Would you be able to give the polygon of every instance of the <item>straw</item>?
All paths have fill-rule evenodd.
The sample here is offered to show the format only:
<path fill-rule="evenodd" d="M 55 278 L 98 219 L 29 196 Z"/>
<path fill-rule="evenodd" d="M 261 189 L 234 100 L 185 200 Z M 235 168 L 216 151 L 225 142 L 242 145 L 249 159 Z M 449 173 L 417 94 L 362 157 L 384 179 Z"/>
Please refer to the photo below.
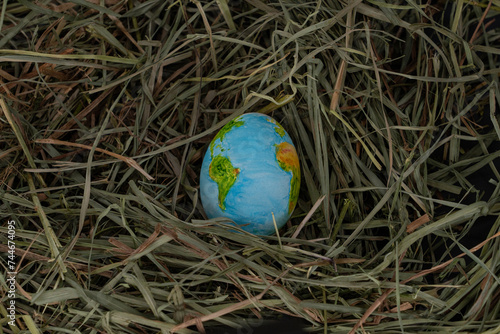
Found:
<path fill-rule="evenodd" d="M 11 259 L 16 267 L 15 328 L 8 324 L 8 275 L 0 275 L 2 327 L 11 332 L 112 333 L 219 333 L 232 330 L 262 332 L 268 323 L 296 317 L 310 333 L 498 333 L 500 317 L 500 199 L 498 91 L 500 43 L 496 2 L 451 1 L 447 2 L 315 1 L 112 1 L 30 2 L 3 1 L 0 16 L 0 241 L 4 270 Z M 200 171 L 205 153 L 218 131 L 236 117 L 249 112 L 263 112 L 280 122 L 295 143 L 301 166 L 301 187 L 298 202 L 289 222 L 272 236 L 252 236 L 224 218 L 207 219 L 200 198 Z M 9 224 L 15 226 L 15 250 L 9 249 Z"/>

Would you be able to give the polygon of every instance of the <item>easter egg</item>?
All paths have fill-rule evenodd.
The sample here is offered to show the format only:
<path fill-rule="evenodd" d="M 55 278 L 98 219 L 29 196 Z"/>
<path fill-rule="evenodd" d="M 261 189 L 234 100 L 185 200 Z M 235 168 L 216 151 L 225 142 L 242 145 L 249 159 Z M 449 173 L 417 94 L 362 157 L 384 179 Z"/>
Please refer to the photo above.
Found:
<path fill-rule="evenodd" d="M 203 160 L 200 178 L 200 193 L 202 204 L 208 218 L 225 217 L 229 218 L 245 231 L 258 235 L 270 235 L 276 231 L 275 224 L 279 230 L 289 219 L 297 203 L 300 184 L 300 166 L 296 150 L 289 135 L 277 121 L 267 115 L 256 113 L 249 113 L 238 117 L 226 124 L 211 141 Z"/>

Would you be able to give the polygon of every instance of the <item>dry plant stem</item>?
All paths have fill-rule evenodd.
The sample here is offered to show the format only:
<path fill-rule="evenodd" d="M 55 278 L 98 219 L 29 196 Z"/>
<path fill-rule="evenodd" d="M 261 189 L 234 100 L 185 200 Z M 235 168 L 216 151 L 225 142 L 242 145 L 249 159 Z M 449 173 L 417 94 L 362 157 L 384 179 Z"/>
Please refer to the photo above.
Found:
<path fill-rule="evenodd" d="M 368 318 L 385 300 L 396 288 L 392 288 L 385 291 L 367 310 L 350 331 L 349 334 L 354 334 L 358 328 L 362 327 Z M 426 270 L 423 270 L 417 274 L 397 284 L 405 284 L 411 281 L 429 274 L 440 270 L 445 268 L 456 260 L 456 259 L 461 258 L 467 255 L 466 253 L 461 253 L 453 258 L 441 264 Z M 500 231 L 494 235 L 488 238 L 479 244 L 468 250 L 473 253 L 480 249 L 490 241 L 500 236 Z"/>
<path fill-rule="evenodd" d="M 22 149 L 29 164 L 32 168 L 36 168 L 36 166 L 29 148 L 28 147 L 25 140 L 25 134 L 17 121 L 14 118 L 9 109 L 9 108 L 5 102 L 4 98 L 0 95 L 0 107 L 14 133 L 15 133 L 17 139 Z M 41 176 L 37 174 L 36 177 L 37 179 L 43 187 L 47 187 L 46 186 L 45 182 Z"/>
<path fill-rule="evenodd" d="M 214 67 L 215 72 L 218 72 L 217 66 L 216 53 L 212 35 L 212 30 L 205 13 L 201 4 L 198 0 L 191 0 L 194 2 L 198 9 L 203 20 L 205 28 L 209 36 L 209 39 L 211 48 L 210 48 L 212 63 Z"/>
<path fill-rule="evenodd" d="M 136 258 L 138 254 L 145 251 L 149 247 L 157 240 L 161 230 L 161 224 L 157 224 L 154 231 L 140 246 L 135 249 L 133 249 L 115 239 L 111 238 L 109 242 L 118 247 L 117 252 L 122 253 L 120 254 L 127 257 L 123 261 L 124 265 Z"/>
<path fill-rule="evenodd" d="M 472 44 L 479 36 L 479 32 L 482 24 L 483 24 L 486 17 L 490 9 L 492 4 L 492 0 L 490 0 L 486 8 L 483 13 L 483 14 L 478 23 L 476 27 L 474 32 L 469 41 L 469 44 Z M 461 61 L 460 65 L 463 65 L 463 63 L 465 60 L 465 54 Z"/>
<path fill-rule="evenodd" d="M 61 245 L 58 238 L 55 233 L 36 193 L 32 193 L 32 200 L 35 206 L 36 211 L 44 228 L 44 232 L 51 252 L 51 261 L 56 261 L 61 274 L 66 273 L 67 269 L 61 257 L 60 251 Z M 36 189 L 31 174 L 26 175 L 31 192 Z"/>
<path fill-rule="evenodd" d="M 0 159 L 2 159 L 6 157 L 11 153 L 20 150 L 22 150 L 22 146 L 20 144 L 19 146 L 11 147 L 10 149 L 6 150 L 0 154 Z"/>
<path fill-rule="evenodd" d="M 319 206 L 320 206 L 324 199 L 325 199 L 326 195 L 324 195 L 319 198 L 311 209 L 298 226 L 291 238 L 293 239 L 297 238 L 297 237 L 305 225 L 310 219 Z"/>
<path fill-rule="evenodd" d="M 270 283 L 268 285 L 262 292 L 257 295 L 240 302 L 216 312 L 200 317 L 186 321 L 172 328 L 172 333 L 184 328 L 195 325 L 199 322 L 205 322 L 217 318 L 245 307 L 249 305 L 255 304 L 267 293 L 270 288 L 274 285 L 281 279 L 291 270 L 296 267 L 300 267 L 301 265 L 291 267 L 285 270 Z M 311 265 L 309 264 L 302 264 L 305 265 Z"/>
<path fill-rule="evenodd" d="M 147 53 L 146 52 L 130 34 L 127 29 L 121 22 L 117 17 L 108 14 L 108 16 L 117 26 L 124 35 L 131 41 L 141 54 Z"/>
<path fill-rule="evenodd" d="M 183 153 L 180 164 L 180 168 L 179 173 L 173 195 L 173 200 L 172 211 L 175 212 L 180 186 L 183 179 L 183 174 L 185 170 L 186 161 L 187 155 L 191 147 L 191 143 L 188 143 L 185 147 Z M 200 108 L 201 94 L 199 89 L 194 96 L 192 117 L 188 131 L 189 136 L 193 135 L 195 130 L 198 123 L 199 113 Z M 196 65 L 196 76 L 201 78 L 202 74 L 202 61 L 198 47 L 194 47 L 194 53 Z M 210 29 L 206 20 L 205 14 L 201 5 L 198 1 L 194 1 L 200 11 L 204 21 L 206 29 Z M 188 21 L 188 17 L 184 8 L 182 12 L 187 23 Z M 188 23 L 188 29 L 193 33 L 195 33 L 194 28 Z M 211 29 L 209 33 L 210 39 L 212 42 Z M 214 49 L 212 55 L 216 54 Z M 201 88 L 201 80 L 200 82 L 200 90 Z M 212 45 L 213 48 L 213 42 Z"/>
<path fill-rule="evenodd" d="M 221 325 L 236 328 L 242 319 L 259 317 L 267 322 L 285 314 L 315 325 L 311 333 L 347 332 L 367 313 L 356 332 L 433 332 L 444 328 L 450 332 L 498 332 L 499 293 L 499 236 L 472 254 L 460 242 L 481 229 L 484 218 L 489 228 L 472 246 L 499 232 L 500 221 L 495 216 L 500 210 L 498 160 L 499 132 L 496 107 L 500 93 L 497 84 L 500 31 L 493 24 L 495 4 L 458 1 L 441 13 L 444 2 L 402 3 L 326 0 L 297 4 L 278 0 L 157 1 L 81 0 L 59 5 L 45 1 L 4 1 L 0 15 L 0 91 L 4 100 L 0 113 L 0 230 L 0 244 L 7 245 L 5 220 L 16 220 L 19 325 L 31 332 L 75 330 L 105 332 L 147 330 L 167 333 L 188 320 L 193 325 L 177 333 L 212 332 Z M 300 198 L 288 228 L 279 229 L 279 238 L 236 233 L 222 219 L 205 220 L 198 200 L 201 160 L 215 132 L 245 112 L 263 112 L 279 120 L 290 135 L 301 158 L 302 177 Z M 51 251 L 56 240 L 46 227 L 47 220 L 61 243 L 60 254 L 68 272 L 63 275 Z M 478 170 L 493 194 L 474 181 Z M 442 150 L 453 155 L 456 161 L 443 160 Z M 432 284 L 437 275 L 445 277 L 445 282 Z M 422 264 L 430 264 L 431 271 L 421 272 Z M 455 314 L 462 314 L 464 321 L 454 322 Z M 31 314 L 35 330 L 27 325 Z M 451 246 L 442 253 L 437 245 Z M 454 255 L 468 253 L 460 261 Z M 456 262 L 440 265 L 452 257 Z"/>
<path fill-rule="evenodd" d="M 490 9 L 492 4 L 492 0 L 490 0 L 479 21 L 476 26 L 475 30 L 469 41 L 469 44 L 472 45 L 472 44 L 479 36 L 479 32 L 482 25 L 486 16 Z M 464 63 L 466 58 L 466 55 L 464 54 L 461 59 L 460 62 L 460 66 L 463 66 Z M 448 92 L 446 100 L 448 100 L 451 95 L 451 92 Z M 477 89 L 477 87 L 472 89 L 471 93 Z M 443 113 L 441 117 L 445 117 Z"/>
<path fill-rule="evenodd" d="M 113 157 L 124 162 L 131 167 L 135 169 L 139 172 L 149 180 L 154 180 L 154 178 L 150 175 L 143 169 L 139 165 L 136 161 L 131 158 L 123 156 L 113 152 L 100 148 L 96 148 L 95 150 Z M 73 147 L 77 147 L 86 149 L 91 150 L 92 148 L 91 146 L 82 144 L 68 142 L 55 139 L 49 139 L 39 139 L 35 140 L 35 143 L 46 144 L 61 145 Z M 38 172 L 41 170 L 35 169 L 29 171 Z"/>
<path fill-rule="evenodd" d="M 70 120 L 59 129 L 60 130 L 51 134 L 49 138 L 55 140 L 61 136 L 67 131 L 73 128 L 76 123 L 76 119 L 80 121 L 97 108 L 103 100 L 107 97 L 112 93 L 114 89 L 108 89 L 100 95 L 95 99 L 85 108 L 74 117 L 76 118 Z"/>
<path fill-rule="evenodd" d="M 380 58 L 376 51 L 372 40 L 370 51 L 373 66 L 375 73 L 380 99 L 381 109 L 384 110 L 383 99 L 383 94 L 382 90 L 381 77 L 377 67 L 377 62 Z M 390 183 L 391 175 L 393 167 L 393 147 L 394 145 L 392 140 L 392 136 L 386 114 L 384 112 L 384 122 L 387 129 L 387 139 L 389 147 L 389 166 L 387 166 L 389 173 L 386 186 L 388 187 Z M 389 94 L 393 103 L 397 106 L 397 103 L 392 96 L 392 94 Z M 385 85 L 385 75 L 383 79 Z"/>
<path fill-rule="evenodd" d="M 290 54 L 290 51 L 281 58 L 271 63 L 264 66 L 253 69 L 249 69 L 243 72 L 242 75 L 227 75 L 220 77 L 215 78 L 207 77 L 197 77 L 185 79 L 184 81 L 189 82 L 212 82 L 230 80 L 239 80 L 248 79 L 253 77 L 258 74 L 263 72 L 268 69 L 273 67 L 281 62 L 287 58 Z M 277 98 L 277 102 L 282 102 L 287 99 L 290 95 L 285 95 Z M 261 112 L 267 114 L 270 112 Z"/>
<path fill-rule="evenodd" d="M 413 232 L 421 226 L 425 224 L 430 221 L 430 217 L 429 214 L 426 213 L 413 221 L 409 224 L 408 223 L 406 231 L 407 233 L 411 233 Z"/>
<path fill-rule="evenodd" d="M 331 100 L 330 106 L 330 110 L 337 110 L 342 90 L 344 85 L 347 66 L 347 61 L 344 59 L 342 59 L 336 82 L 335 83 L 334 89 Z M 347 14 L 346 25 L 346 29 L 345 46 L 348 50 L 351 46 L 351 31 L 353 24 L 353 18 L 355 9 L 353 9 Z"/>
<path fill-rule="evenodd" d="M 203 322 L 218 318 L 224 315 L 235 311 L 257 302 L 264 296 L 271 286 L 271 285 L 264 289 L 261 293 L 256 296 L 250 298 L 226 308 L 208 315 L 192 319 L 188 321 L 182 323 L 176 326 L 172 330 L 172 334 L 179 330 L 185 328 L 195 325 L 199 322 Z M 275 282 L 279 279 L 277 278 Z"/>
<path fill-rule="evenodd" d="M 15 252 L 16 256 L 20 257 L 24 260 L 28 260 L 38 262 L 44 262 L 49 263 L 54 260 L 49 257 L 41 255 L 29 250 L 19 249 L 21 248 L 16 248 Z M 89 264 L 72 262 L 65 259 L 64 264 L 71 269 L 81 271 L 86 273 L 89 268 L 92 270 L 97 269 L 97 267 L 87 265 Z M 113 278 L 113 271 L 104 271 L 97 274 L 107 278 Z M 0 247 L 0 252 L 8 253 L 9 248 L 5 245 L 1 244 Z M 25 292 L 24 296 L 28 299 L 31 299 L 31 294 Z M 18 262 L 22 264 L 22 261 Z"/>
<path fill-rule="evenodd" d="M 46 63 L 50 63 L 51 59 L 54 63 L 58 60 L 101 60 L 107 62 L 122 64 L 133 65 L 137 65 L 137 60 L 128 58 L 110 56 L 102 55 L 76 55 L 63 53 L 59 54 L 45 53 L 22 50 L 0 49 L 0 56 L 2 57 L 2 61 L 19 62 L 25 63 L 25 60 L 21 61 L 14 56 L 19 55 L 24 56 L 43 57 L 48 58 Z M 89 64 L 84 62 L 80 62 L 79 65 L 106 69 L 110 68 L 109 66 L 105 66 L 98 64 Z M 6 54 L 7 56 L 1 56 Z"/>

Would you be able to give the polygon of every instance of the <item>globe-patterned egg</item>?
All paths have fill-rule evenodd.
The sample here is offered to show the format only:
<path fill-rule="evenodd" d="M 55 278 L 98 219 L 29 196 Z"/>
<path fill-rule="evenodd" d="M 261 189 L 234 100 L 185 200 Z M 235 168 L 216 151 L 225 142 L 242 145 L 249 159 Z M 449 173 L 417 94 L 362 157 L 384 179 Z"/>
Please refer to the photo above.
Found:
<path fill-rule="evenodd" d="M 225 217 L 229 218 L 245 231 L 258 235 L 271 235 L 288 221 L 296 205 L 299 193 L 300 181 L 300 168 L 299 161 L 295 147 L 289 135 L 277 121 L 267 115 L 256 113 L 249 113 L 238 117 L 228 123 L 219 131 L 210 144 L 204 157 L 200 178 L 200 193 L 202 204 L 208 218 Z"/>

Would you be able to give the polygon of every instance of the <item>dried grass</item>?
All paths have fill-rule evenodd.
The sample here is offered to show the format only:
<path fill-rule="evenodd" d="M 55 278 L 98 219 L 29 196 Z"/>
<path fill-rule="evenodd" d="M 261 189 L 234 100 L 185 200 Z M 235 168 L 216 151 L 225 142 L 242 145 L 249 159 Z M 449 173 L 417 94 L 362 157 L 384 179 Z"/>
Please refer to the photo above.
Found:
<path fill-rule="evenodd" d="M 369 333 L 466 332 L 500 333 L 499 178 L 498 166 L 500 130 L 497 119 L 500 42 L 496 2 L 415 2 L 259 1 L 66 1 L 3 1 L 0 14 L 0 204 L 2 252 L 7 252 L 7 220 L 16 220 L 17 319 L 14 327 L 8 325 L 8 317 L 0 321 L 4 333 L 142 333 L 201 332 L 253 323 L 252 330 L 281 315 L 302 318 L 312 333 Z M 283 124 L 296 144 L 301 161 L 303 180 L 298 206 L 289 224 L 276 236 L 262 238 L 227 228 L 223 219 L 205 220 L 198 194 L 198 176 L 204 151 L 215 132 L 232 119 L 250 110 L 270 114 Z M 5 273 L 0 278 L 1 301 L 7 303 Z M 483 239 L 470 239 L 471 232 L 483 229 Z M 7 316 L 5 304 L 0 306 L 0 314 Z"/>

